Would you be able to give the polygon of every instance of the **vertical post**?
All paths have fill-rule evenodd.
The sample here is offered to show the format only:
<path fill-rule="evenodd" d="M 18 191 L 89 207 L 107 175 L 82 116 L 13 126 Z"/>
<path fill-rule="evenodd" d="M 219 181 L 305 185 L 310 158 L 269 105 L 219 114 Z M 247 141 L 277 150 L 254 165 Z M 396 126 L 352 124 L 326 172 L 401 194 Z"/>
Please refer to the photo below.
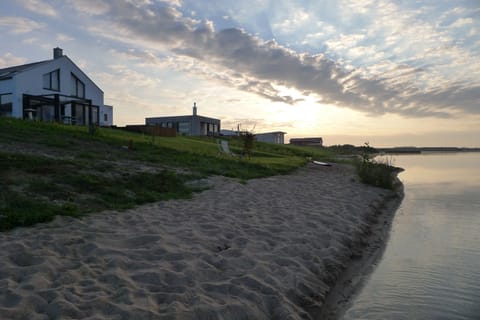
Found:
<path fill-rule="evenodd" d="M 60 122 L 60 103 L 59 94 L 54 94 L 54 118 L 56 122 Z"/>
<path fill-rule="evenodd" d="M 23 97 L 22 101 L 23 99 L 22 103 L 23 101 L 22 119 L 26 119 L 26 109 L 28 108 L 29 102 L 28 96 L 25 94 L 23 94 Z"/>
<path fill-rule="evenodd" d="M 76 124 L 76 107 L 77 109 L 75 102 L 72 101 L 71 104 L 71 112 L 70 110 L 71 122 L 69 123 L 73 124 Z"/>
<path fill-rule="evenodd" d="M 93 135 L 94 133 L 95 135 L 95 125 L 92 120 L 92 105 L 91 100 L 88 100 L 88 104 L 87 108 L 88 112 L 88 119 L 89 133 Z"/>

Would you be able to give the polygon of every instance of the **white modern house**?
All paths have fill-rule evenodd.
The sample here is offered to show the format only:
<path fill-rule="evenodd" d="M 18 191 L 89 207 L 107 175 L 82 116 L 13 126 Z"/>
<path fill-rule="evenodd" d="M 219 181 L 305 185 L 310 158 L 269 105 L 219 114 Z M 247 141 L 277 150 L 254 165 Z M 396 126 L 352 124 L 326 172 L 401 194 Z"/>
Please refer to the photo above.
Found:
<path fill-rule="evenodd" d="M 70 124 L 83 125 L 95 124 L 110 127 L 113 123 L 113 106 L 104 105 L 104 93 L 72 60 L 63 54 L 63 50 L 57 47 L 53 49 L 53 59 L 0 69 L 0 116 L 7 116 L 24 119 L 61 122 Z"/>

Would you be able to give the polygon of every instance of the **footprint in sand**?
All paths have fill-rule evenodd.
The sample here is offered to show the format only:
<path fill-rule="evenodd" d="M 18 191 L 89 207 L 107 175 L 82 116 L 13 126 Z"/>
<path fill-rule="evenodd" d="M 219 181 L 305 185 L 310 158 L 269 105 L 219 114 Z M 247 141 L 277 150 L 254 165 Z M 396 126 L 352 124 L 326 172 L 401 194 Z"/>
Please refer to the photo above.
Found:
<path fill-rule="evenodd" d="M 156 235 L 143 235 L 145 236 L 141 236 L 129 238 L 124 241 L 125 247 L 131 249 L 140 248 L 144 248 L 146 245 L 150 245 L 156 242 L 161 239 L 161 237 Z"/>
<path fill-rule="evenodd" d="M 19 267 L 23 267 L 32 266 L 40 264 L 46 260 L 42 257 L 28 253 L 28 252 L 21 251 L 14 254 L 9 255 L 9 260 L 14 264 Z"/>
<path fill-rule="evenodd" d="M 15 307 L 21 302 L 22 298 L 22 297 L 14 293 L 10 290 L 7 289 L 1 297 L 3 298 L 0 301 L 0 305 L 5 308 L 13 308 Z"/>

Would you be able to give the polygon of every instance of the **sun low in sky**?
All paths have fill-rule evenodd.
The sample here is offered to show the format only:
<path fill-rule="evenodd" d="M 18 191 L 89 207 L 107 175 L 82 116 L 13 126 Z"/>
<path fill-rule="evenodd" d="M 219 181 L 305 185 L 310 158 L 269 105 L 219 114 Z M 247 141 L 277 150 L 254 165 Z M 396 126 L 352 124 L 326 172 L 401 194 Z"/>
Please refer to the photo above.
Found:
<path fill-rule="evenodd" d="M 255 132 L 286 131 L 289 137 L 322 136 L 326 144 L 362 144 L 367 141 L 374 146 L 480 146 L 480 2 L 476 0 L 464 1 L 436 0 L 412 1 L 364 0 L 163 0 L 2 0 L 0 4 L 0 68 L 51 58 L 52 47 L 59 47 L 91 77 L 105 92 L 105 103 L 113 105 L 115 125 L 143 124 L 145 117 L 190 114 L 193 101 L 197 102 L 199 114 L 222 119 L 223 129 L 236 128 L 238 124 Z"/>

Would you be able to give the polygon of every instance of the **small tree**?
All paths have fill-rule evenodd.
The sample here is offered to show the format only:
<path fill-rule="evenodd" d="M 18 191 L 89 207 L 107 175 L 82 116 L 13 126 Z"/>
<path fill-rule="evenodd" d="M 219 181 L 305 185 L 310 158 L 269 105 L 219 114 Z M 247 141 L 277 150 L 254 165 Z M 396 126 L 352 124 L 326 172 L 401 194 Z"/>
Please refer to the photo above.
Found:
<path fill-rule="evenodd" d="M 243 142 L 243 155 L 248 157 L 250 159 L 252 151 L 253 151 L 255 140 L 255 136 L 252 132 L 247 131 L 243 133 L 242 133 L 241 137 Z"/>
<path fill-rule="evenodd" d="M 373 152 L 376 150 L 370 146 L 368 141 L 363 148 L 363 151 L 361 155 L 361 159 L 356 162 L 357 172 L 362 182 L 368 184 L 379 187 L 390 189 L 394 189 L 395 185 L 395 178 L 398 172 L 402 171 L 404 169 L 397 168 L 392 165 L 392 160 L 376 161 L 373 157 Z"/>

